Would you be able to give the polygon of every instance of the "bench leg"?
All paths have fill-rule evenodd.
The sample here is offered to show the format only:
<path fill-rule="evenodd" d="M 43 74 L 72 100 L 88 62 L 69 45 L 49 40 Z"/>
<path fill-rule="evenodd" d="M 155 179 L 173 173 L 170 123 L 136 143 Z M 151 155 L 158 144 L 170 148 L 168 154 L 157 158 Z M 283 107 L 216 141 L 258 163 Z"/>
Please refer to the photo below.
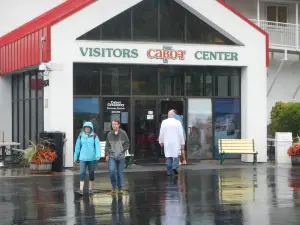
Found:
<path fill-rule="evenodd" d="M 256 165 L 257 163 L 257 153 L 253 154 L 253 165 Z"/>
<path fill-rule="evenodd" d="M 224 153 L 221 153 L 220 156 L 220 164 L 223 165 L 224 163 Z"/>

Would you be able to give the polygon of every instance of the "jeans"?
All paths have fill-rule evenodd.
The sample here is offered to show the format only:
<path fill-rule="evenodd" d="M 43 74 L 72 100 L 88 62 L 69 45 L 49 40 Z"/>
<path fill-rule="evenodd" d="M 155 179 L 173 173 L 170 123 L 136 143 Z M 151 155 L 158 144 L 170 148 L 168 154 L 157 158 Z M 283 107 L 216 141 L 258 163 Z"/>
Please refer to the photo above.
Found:
<path fill-rule="evenodd" d="M 172 173 L 172 169 L 177 169 L 179 168 L 179 164 L 178 157 L 176 158 L 168 157 L 170 158 L 166 158 L 166 162 L 167 172 L 170 176 Z"/>
<path fill-rule="evenodd" d="M 122 189 L 123 185 L 123 172 L 125 161 L 125 159 L 116 160 L 116 159 L 110 157 L 109 160 L 109 169 L 111 184 L 113 189 L 115 189 L 117 185 L 118 189 Z M 117 183 L 116 181 L 115 172 L 117 169 Z"/>
<path fill-rule="evenodd" d="M 85 180 L 86 172 L 86 167 L 88 167 L 89 175 L 89 181 L 94 181 L 94 174 L 96 163 L 96 161 L 80 161 L 80 181 L 84 181 Z"/>

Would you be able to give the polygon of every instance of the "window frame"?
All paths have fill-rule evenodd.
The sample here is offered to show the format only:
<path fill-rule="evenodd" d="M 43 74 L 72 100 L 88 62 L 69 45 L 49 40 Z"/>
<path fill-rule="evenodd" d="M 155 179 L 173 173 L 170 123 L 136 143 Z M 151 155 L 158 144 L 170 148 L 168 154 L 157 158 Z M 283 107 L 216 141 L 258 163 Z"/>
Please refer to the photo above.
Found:
<path fill-rule="evenodd" d="M 289 5 L 287 4 L 283 4 L 271 3 L 267 3 L 265 6 L 265 15 L 266 21 L 270 22 L 272 22 L 276 24 L 277 27 L 279 23 L 284 24 L 286 24 L 283 22 L 279 22 L 278 19 L 278 7 L 285 7 L 287 12 L 286 17 L 286 23 L 288 23 L 289 23 Z M 268 18 L 268 7 L 276 7 L 276 21 L 271 21 L 271 20 L 269 21 Z"/>

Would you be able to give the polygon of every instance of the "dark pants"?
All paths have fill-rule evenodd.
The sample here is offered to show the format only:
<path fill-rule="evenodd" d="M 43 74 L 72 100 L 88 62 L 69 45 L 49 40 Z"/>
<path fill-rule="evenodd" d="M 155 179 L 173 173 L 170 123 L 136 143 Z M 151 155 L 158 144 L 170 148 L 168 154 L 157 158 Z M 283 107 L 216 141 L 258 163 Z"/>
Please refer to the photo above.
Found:
<path fill-rule="evenodd" d="M 124 167 L 125 159 L 116 160 L 116 159 L 110 157 L 109 162 L 109 168 L 111 184 L 113 189 L 115 189 L 117 185 L 118 189 L 122 189 L 123 185 L 123 171 Z M 117 179 L 116 181 L 115 172 L 117 169 Z"/>
<path fill-rule="evenodd" d="M 86 167 L 88 167 L 89 175 L 89 181 L 94 181 L 94 174 L 96 163 L 96 161 L 80 161 L 80 181 L 84 181 L 85 180 L 86 172 Z"/>

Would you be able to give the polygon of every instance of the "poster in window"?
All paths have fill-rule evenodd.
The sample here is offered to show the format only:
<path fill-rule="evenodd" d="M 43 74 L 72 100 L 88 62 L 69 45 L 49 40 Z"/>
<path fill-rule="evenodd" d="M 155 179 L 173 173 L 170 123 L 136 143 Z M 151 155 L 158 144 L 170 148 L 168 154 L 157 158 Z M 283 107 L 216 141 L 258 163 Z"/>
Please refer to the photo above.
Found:
<path fill-rule="evenodd" d="M 241 124 L 240 103 L 240 99 L 216 99 L 214 102 L 214 152 L 215 158 L 219 158 L 218 139 L 241 139 Z M 240 158 L 240 154 L 226 154 L 224 158 Z"/>

